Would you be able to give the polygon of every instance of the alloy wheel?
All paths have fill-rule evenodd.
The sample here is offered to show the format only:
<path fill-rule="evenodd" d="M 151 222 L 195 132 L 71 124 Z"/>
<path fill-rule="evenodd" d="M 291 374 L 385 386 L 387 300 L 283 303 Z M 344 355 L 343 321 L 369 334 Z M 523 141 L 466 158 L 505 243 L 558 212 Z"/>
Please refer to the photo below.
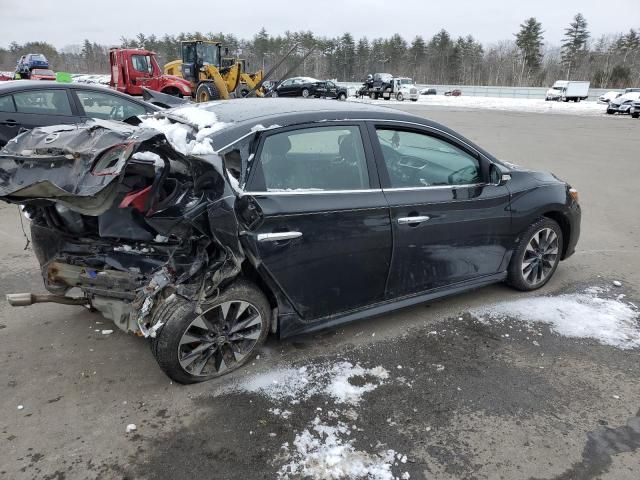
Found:
<path fill-rule="evenodd" d="M 544 228 L 537 231 L 531 238 L 524 252 L 521 267 L 522 275 L 525 281 L 532 286 L 542 283 L 549 275 L 553 270 L 559 259 L 559 244 L 558 235 L 550 228 Z"/>
<path fill-rule="evenodd" d="M 253 350 L 262 333 L 263 321 L 258 309 L 250 302 L 233 300 L 221 303 L 210 308 L 195 318 L 184 332 L 178 346 L 178 358 L 180 365 L 185 372 L 195 376 L 204 376 L 217 375 L 234 368 L 238 364 L 244 361 Z"/>

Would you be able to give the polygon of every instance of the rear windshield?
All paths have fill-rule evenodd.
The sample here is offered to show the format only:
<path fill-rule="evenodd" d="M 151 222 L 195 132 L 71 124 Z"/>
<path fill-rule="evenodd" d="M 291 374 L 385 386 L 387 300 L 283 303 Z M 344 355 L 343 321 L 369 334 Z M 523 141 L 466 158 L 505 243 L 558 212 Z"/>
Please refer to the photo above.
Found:
<path fill-rule="evenodd" d="M 31 55 L 30 56 L 30 60 L 37 61 L 41 61 L 45 62 L 47 61 L 43 54 L 33 54 Z"/>

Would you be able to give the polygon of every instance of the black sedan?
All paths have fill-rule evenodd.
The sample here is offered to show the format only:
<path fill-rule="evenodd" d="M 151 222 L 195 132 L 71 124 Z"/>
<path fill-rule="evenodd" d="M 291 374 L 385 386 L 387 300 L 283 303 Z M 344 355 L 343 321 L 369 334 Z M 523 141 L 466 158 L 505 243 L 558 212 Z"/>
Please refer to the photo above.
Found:
<path fill-rule="evenodd" d="M 127 118 L 157 111 L 158 107 L 105 87 L 31 80 L 19 80 L 0 83 L 0 148 L 22 130 L 41 126 L 78 123 L 90 118 L 110 120 L 126 120 Z"/>
<path fill-rule="evenodd" d="M 573 254 L 579 237 L 581 213 L 576 190 L 550 173 L 536 172 L 504 162 L 445 126 L 395 110 L 368 105 L 325 102 L 319 104 L 281 99 L 246 99 L 170 110 L 142 121 L 138 128 L 118 122 L 88 123 L 71 131 L 62 127 L 37 128 L 13 141 L 0 153 L 0 199 L 22 205 L 31 222 L 32 239 L 49 297 L 26 293 L 7 296 L 14 306 L 49 301 L 90 305 L 124 330 L 149 337 L 158 364 L 171 378 L 184 383 L 203 381 L 235 369 L 246 363 L 271 331 L 283 337 L 315 331 L 503 281 L 521 291 L 540 289 L 553 275 L 560 261 Z M 85 294 L 71 299 L 63 295 L 74 286 Z"/>
<path fill-rule="evenodd" d="M 271 92 L 271 96 L 276 97 L 302 97 L 306 98 L 311 97 L 320 97 L 333 98 L 344 101 L 347 97 L 348 93 L 346 88 L 338 85 L 334 82 L 329 80 L 324 81 L 308 77 L 295 77 L 283 81 Z"/>

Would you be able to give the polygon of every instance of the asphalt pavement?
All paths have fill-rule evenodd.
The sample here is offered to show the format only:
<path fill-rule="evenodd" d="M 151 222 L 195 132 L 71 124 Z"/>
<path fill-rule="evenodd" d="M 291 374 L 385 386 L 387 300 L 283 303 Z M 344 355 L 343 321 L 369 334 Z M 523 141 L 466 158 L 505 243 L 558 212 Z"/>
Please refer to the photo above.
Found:
<path fill-rule="evenodd" d="M 284 341 L 271 339 L 246 370 L 206 384 L 183 386 L 171 383 L 156 365 L 146 341 L 117 331 L 103 335 L 102 330 L 115 328 L 105 319 L 80 307 L 44 304 L 19 309 L 0 304 L 0 479 L 219 479 L 334 478 L 318 476 L 304 477 L 297 469 L 303 464 L 312 473 L 320 461 L 308 442 L 333 440 L 333 447 L 359 466 L 384 466 L 380 478 L 443 479 L 636 479 L 640 477 L 640 349 L 618 349 L 587 338 L 568 338 L 552 332 L 548 326 L 526 324 L 516 317 L 497 322 L 482 321 L 474 312 L 495 302 L 528 297 L 503 285 L 498 285 L 332 330 Z M 554 278 L 537 295 L 559 296 L 595 288 L 640 306 L 640 219 L 638 138 L 640 122 L 628 118 L 588 117 L 439 108 L 412 105 L 396 107 L 436 120 L 464 134 L 500 158 L 536 169 L 550 170 L 579 189 L 583 210 L 582 235 L 575 255 L 560 265 Z M 0 205 L 0 294 L 43 290 L 33 251 L 26 249 L 17 208 Z M 353 375 L 336 391 L 345 368 Z M 623 286 L 610 289 L 614 279 Z M 126 433 L 129 423 L 137 428 Z"/>

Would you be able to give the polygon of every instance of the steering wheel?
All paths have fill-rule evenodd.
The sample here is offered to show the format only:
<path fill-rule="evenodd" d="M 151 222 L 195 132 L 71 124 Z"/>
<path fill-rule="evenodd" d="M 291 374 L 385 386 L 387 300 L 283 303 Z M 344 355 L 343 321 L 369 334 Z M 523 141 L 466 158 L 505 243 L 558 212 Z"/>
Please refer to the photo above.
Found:
<path fill-rule="evenodd" d="M 447 177 L 448 179 L 448 183 L 451 185 L 455 185 L 454 181 L 454 177 L 457 175 L 468 172 L 471 173 L 476 174 L 477 172 L 477 167 L 473 165 L 469 165 L 453 172 Z M 478 175 L 474 175 L 475 178 Z"/>

